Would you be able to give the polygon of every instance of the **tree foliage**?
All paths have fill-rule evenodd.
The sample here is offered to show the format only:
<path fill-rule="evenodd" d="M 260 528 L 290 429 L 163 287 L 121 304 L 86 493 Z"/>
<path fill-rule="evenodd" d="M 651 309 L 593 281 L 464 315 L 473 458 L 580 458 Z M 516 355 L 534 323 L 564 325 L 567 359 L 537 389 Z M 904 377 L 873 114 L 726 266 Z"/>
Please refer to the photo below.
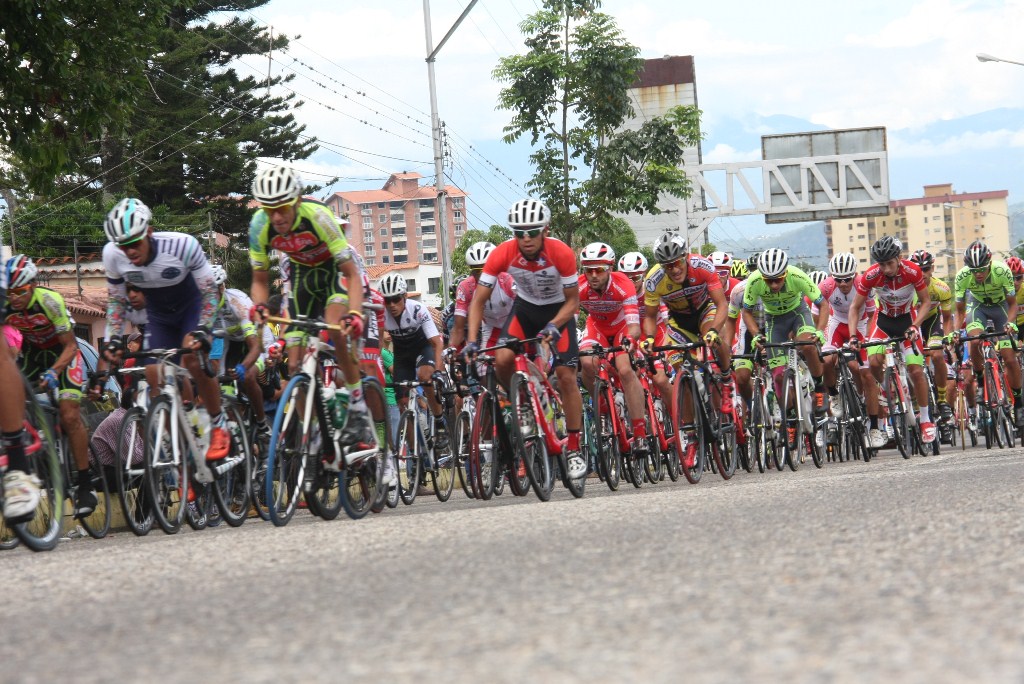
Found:
<path fill-rule="evenodd" d="M 506 143 L 528 136 L 535 149 L 530 158 L 536 170 L 528 186 L 551 207 L 554 234 L 576 247 L 622 229 L 613 214 L 659 213 L 658 200 L 663 193 L 681 198 L 690 195 L 690 184 L 681 169 L 684 148 L 699 141 L 699 111 L 694 107 L 676 107 L 663 117 L 654 117 L 644 122 L 638 130 L 620 130 L 633 113 L 628 93 L 643 65 L 638 49 L 626 41 L 610 16 L 599 12 L 600 0 L 545 0 L 542 9 L 528 17 L 520 26 L 528 52 L 501 59 L 493 75 L 506 85 L 499 94 L 499 106 L 513 113 L 512 121 L 504 128 Z"/>
<path fill-rule="evenodd" d="M 497 245 L 511 238 L 512 234 L 508 227 L 499 225 L 491 225 L 487 231 L 476 229 L 467 230 L 461 237 L 452 254 L 450 260 L 453 278 L 462 275 L 466 275 L 470 272 L 465 259 L 466 252 L 475 242 L 488 242 Z"/>

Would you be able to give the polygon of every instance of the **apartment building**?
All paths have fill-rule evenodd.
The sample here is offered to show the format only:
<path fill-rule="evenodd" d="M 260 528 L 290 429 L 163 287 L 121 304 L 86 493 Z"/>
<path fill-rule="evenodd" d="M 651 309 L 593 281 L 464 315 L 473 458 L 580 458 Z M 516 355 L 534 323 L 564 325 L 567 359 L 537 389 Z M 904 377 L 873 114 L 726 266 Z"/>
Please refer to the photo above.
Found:
<path fill-rule="evenodd" d="M 1002 190 L 970 193 L 956 193 L 952 184 L 924 185 L 922 197 L 890 201 L 889 215 L 867 218 L 836 219 L 826 223 L 826 234 L 829 256 L 839 252 L 852 252 L 858 259 L 862 270 L 871 264 L 870 245 L 885 235 L 896 235 L 903 241 L 906 256 L 919 249 L 925 249 L 935 256 L 935 275 L 948 281 L 962 267 L 962 255 L 967 246 L 976 239 L 982 239 L 999 257 L 1005 257 L 1011 249 L 1008 208 L 1008 191 Z"/>
<path fill-rule="evenodd" d="M 422 174 L 412 172 L 394 173 L 380 190 L 347 191 L 337 192 L 324 202 L 339 216 L 349 220 L 348 239 L 363 256 L 368 266 L 417 263 L 422 264 L 441 264 L 441 251 L 439 225 L 436 214 L 436 196 L 434 187 L 421 185 Z M 467 228 L 466 193 L 452 186 L 447 186 L 446 210 L 449 255 Z"/>

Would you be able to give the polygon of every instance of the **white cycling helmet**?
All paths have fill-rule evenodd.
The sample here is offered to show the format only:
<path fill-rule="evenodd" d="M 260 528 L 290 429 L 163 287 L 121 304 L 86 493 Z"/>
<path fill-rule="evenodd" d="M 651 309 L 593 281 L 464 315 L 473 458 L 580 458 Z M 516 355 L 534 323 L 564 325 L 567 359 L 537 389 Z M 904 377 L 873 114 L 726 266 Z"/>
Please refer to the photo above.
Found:
<path fill-rule="evenodd" d="M 784 250 L 777 248 L 769 248 L 761 253 L 758 258 L 758 271 L 766 278 L 773 278 L 782 275 L 786 270 L 788 266 L 788 256 Z"/>
<path fill-rule="evenodd" d="M 23 287 L 33 282 L 37 276 L 38 270 L 32 259 L 22 254 L 18 254 L 11 257 L 6 264 L 8 287 L 13 288 Z"/>
<path fill-rule="evenodd" d="M 580 253 L 580 263 L 585 266 L 590 264 L 611 266 L 615 261 L 615 253 L 613 248 L 605 243 L 599 242 L 594 242 L 587 245 Z"/>
<path fill-rule="evenodd" d="M 142 238 L 148 229 L 152 216 L 150 209 L 138 199 L 132 198 L 127 198 L 120 201 L 108 214 L 104 223 L 104 228 L 108 241 L 120 244 L 125 244 Z"/>
<path fill-rule="evenodd" d="M 660 239 L 655 246 L 654 251 L 655 260 L 662 264 L 671 263 L 686 256 L 688 252 L 685 240 L 683 237 L 677 234 L 667 234 Z"/>
<path fill-rule="evenodd" d="M 830 275 L 824 271 L 819 270 L 815 270 L 808 274 L 809 277 L 815 285 L 819 285 L 826 280 Z"/>
<path fill-rule="evenodd" d="M 530 199 L 522 199 L 515 204 L 509 209 L 508 224 L 512 229 L 524 229 L 550 226 L 550 213 L 547 207 L 540 200 Z"/>
<path fill-rule="evenodd" d="M 829 271 L 833 277 L 840 278 L 847 278 L 856 276 L 858 261 L 854 254 L 847 252 L 834 254 L 829 263 Z"/>
<path fill-rule="evenodd" d="M 720 251 L 716 251 L 711 253 L 709 257 L 716 270 L 731 270 L 732 262 L 733 260 L 731 255 L 725 252 Z"/>
<path fill-rule="evenodd" d="M 465 255 L 467 265 L 472 268 L 482 267 L 491 253 L 495 249 L 495 245 L 489 242 L 483 241 L 475 243 L 468 248 Z"/>
<path fill-rule="evenodd" d="M 225 268 L 219 265 L 211 265 L 211 269 L 213 273 L 214 284 L 218 286 L 225 284 L 228 278 L 228 274 Z"/>
<path fill-rule="evenodd" d="M 261 204 L 271 207 L 281 206 L 293 201 L 301 196 L 303 187 L 300 177 L 295 171 L 288 167 L 278 166 L 261 170 L 257 175 L 252 184 L 252 192 L 254 199 Z"/>
<path fill-rule="evenodd" d="M 406 294 L 408 290 L 407 281 L 400 273 L 388 273 L 380 281 L 377 288 L 381 294 L 385 298 L 398 296 Z"/>
<path fill-rule="evenodd" d="M 645 256 L 639 252 L 628 252 L 619 259 L 618 266 L 618 270 L 627 274 L 646 273 L 649 268 L 648 262 Z"/>

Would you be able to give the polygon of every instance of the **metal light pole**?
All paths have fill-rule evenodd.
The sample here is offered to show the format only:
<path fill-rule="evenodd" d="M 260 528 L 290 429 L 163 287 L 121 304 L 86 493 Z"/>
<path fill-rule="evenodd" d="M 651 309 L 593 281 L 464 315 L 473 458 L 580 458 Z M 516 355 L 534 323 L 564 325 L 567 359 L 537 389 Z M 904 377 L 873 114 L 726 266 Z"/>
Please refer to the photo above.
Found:
<path fill-rule="evenodd" d="M 437 222 L 440 233 L 440 258 L 442 270 L 441 301 L 447 303 L 448 291 L 451 280 L 447 224 L 447 206 L 443 165 L 443 147 L 441 125 L 438 112 L 434 66 L 436 55 L 479 0 L 472 0 L 435 48 L 432 44 L 432 36 L 429 0 L 423 0 L 429 90 L 431 111 L 432 133 L 435 168 L 435 182 Z"/>
<path fill-rule="evenodd" d="M 984 53 L 978 53 L 976 56 L 980 62 L 1000 62 L 1024 66 L 1024 62 L 1015 61 L 997 57 Z"/>

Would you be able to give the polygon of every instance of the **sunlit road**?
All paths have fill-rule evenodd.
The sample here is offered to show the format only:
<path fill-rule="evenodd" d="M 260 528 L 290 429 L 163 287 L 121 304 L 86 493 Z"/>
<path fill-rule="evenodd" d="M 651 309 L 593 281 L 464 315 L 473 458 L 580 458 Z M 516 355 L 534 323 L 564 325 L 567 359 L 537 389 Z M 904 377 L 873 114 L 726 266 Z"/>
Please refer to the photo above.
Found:
<path fill-rule="evenodd" d="M 2 682 L 176 682 L 623 681 L 1024 682 L 1024 456 L 1022 450 L 977 450 L 905 461 L 890 451 L 870 463 L 806 465 L 797 473 L 739 474 L 729 483 L 708 474 L 700 485 L 662 483 L 613 493 L 593 479 L 582 501 L 560 490 L 550 503 L 504 496 L 486 503 L 469 502 L 458 490 L 447 505 L 428 498 L 365 520 L 322 522 L 302 513 L 285 529 L 250 520 L 244 526 L 139 538 L 121 531 L 102 541 L 66 540 L 54 553 L 2 552 L 3 606 L 0 610 Z"/>

